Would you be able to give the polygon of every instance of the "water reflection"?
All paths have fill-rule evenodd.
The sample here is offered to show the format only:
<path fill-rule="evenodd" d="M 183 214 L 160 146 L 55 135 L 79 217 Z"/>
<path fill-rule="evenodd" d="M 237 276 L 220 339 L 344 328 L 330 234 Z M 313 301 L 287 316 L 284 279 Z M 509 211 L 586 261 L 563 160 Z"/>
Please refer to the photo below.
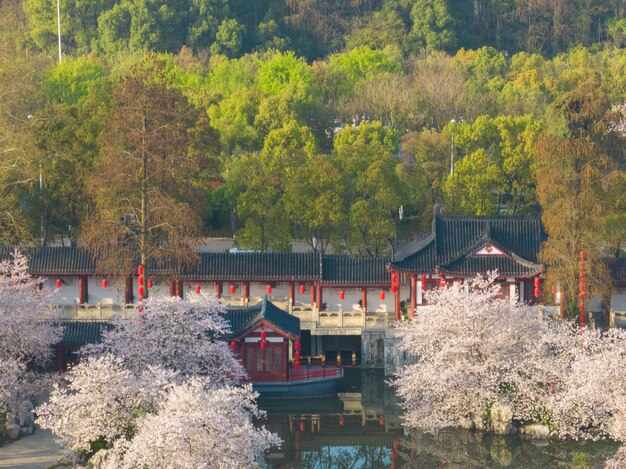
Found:
<path fill-rule="evenodd" d="M 435 468 L 495 468 L 499 467 L 518 468 L 602 468 L 605 460 L 614 454 L 618 445 L 612 442 L 567 442 L 549 443 L 543 440 L 532 440 L 514 436 L 505 437 L 458 430 L 449 430 L 431 434 L 408 430 L 402 427 L 401 412 L 392 389 L 386 385 L 381 370 L 346 369 L 346 377 L 340 386 L 336 397 L 323 399 L 277 400 L 260 401 L 259 406 L 269 413 L 263 424 L 283 439 L 283 445 L 268 452 L 266 459 L 270 467 L 284 469 Z"/>

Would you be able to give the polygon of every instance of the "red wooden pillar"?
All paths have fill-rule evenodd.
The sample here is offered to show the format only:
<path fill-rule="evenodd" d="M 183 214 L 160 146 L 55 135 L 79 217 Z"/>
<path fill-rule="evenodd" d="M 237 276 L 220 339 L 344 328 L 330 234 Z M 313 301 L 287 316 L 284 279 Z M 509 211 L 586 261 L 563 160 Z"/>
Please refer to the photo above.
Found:
<path fill-rule="evenodd" d="M 250 295 L 249 290 L 250 292 L 250 283 L 246 281 L 246 282 L 243 283 L 243 300 L 245 305 L 248 305 L 249 303 L 249 299 Z"/>
<path fill-rule="evenodd" d="M 295 283 L 293 282 L 289 282 L 289 305 L 292 306 L 294 305 L 295 293 Z"/>
<path fill-rule="evenodd" d="M 183 297 L 183 284 L 182 280 L 178 279 L 176 281 L 176 296 L 177 296 L 182 299 Z"/>
<path fill-rule="evenodd" d="M 411 312 L 410 310 L 411 318 L 415 317 L 417 294 L 417 278 L 415 274 L 411 274 L 410 279 L 410 304 Z"/>
<path fill-rule="evenodd" d="M 317 285 L 317 299 L 316 301 L 318 309 L 321 310 L 322 304 L 322 296 L 323 294 L 321 285 Z"/>
<path fill-rule="evenodd" d="M 65 347 L 61 345 L 57 345 L 57 371 L 64 371 L 65 359 Z"/>
<path fill-rule="evenodd" d="M 126 277 L 125 284 L 125 303 L 128 304 L 133 304 L 134 299 L 133 290 L 133 279 L 132 275 L 130 275 Z"/>
<path fill-rule="evenodd" d="M 79 304 L 84 304 L 88 302 L 88 281 L 87 277 L 88 276 L 82 275 L 78 277 L 79 297 Z"/>
<path fill-rule="evenodd" d="M 172 297 L 176 296 L 176 283 L 174 277 L 170 277 L 169 282 L 169 293 L 170 297 Z"/>
<path fill-rule="evenodd" d="M 216 294 L 215 294 L 217 299 L 220 299 L 222 294 L 223 283 L 221 281 L 217 281 L 219 282 L 216 282 Z"/>
<path fill-rule="evenodd" d="M 366 287 L 362 287 L 361 292 L 361 305 L 364 312 L 367 312 L 367 289 Z"/>
<path fill-rule="evenodd" d="M 400 286 L 398 286 L 395 295 L 395 320 L 398 321 L 400 320 L 400 290 L 401 292 Z"/>
<path fill-rule="evenodd" d="M 316 304 L 315 295 L 315 286 L 312 282 L 310 289 L 310 306 L 312 307 Z"/>

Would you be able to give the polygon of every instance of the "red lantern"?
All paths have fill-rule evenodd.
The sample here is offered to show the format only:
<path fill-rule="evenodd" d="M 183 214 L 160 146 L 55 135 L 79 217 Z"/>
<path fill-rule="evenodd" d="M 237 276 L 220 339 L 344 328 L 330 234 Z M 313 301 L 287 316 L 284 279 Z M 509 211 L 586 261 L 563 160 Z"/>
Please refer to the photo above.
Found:
<path fill-rule="evenodd" d="M 267 347 L 267 341 L 265 340 L 261 340 L 260 342 L 260 346 L 261 350 L 265 351 Z"/>
<path fill-rule="evenodd" d="M 300 284 L 299 289 L 300 294 L 304 294 L 306 290 L 305 286 L 304 284 Z"/>
<path fill-rule="evenodd" d="M 345 294 L 344 290 L 340 290 L 339 295 L 340 300 L 344 300 L 345 298 Z"/>
<path fill-rule="evenodd" d="M 579 270 L 583 271 L 585 267 L 584 262 L 581 261 L 579 264 Z"/>
<path fill-rule="evenodd" d="M 268 284 L 266 287 L 266 293 L 269 295 L 273 294 L 272 293 L 272 286 Z"/>
<path fill-rule="evenodd" d="M 394 272 L 391 276 L 391 283 L 394 285 L 398 285 L 399 283 L 399 278 L 398 273 Z"/>
<path fill-rule="evenodd" d="M 294 368 L 295 370 L 299 370 L 301 365 L 300 364 L 299 360 L 298 362 L 297 360 L 294 364 Z"/>
<path fill-rule="evenodd" d="M 305 424 L 304 422 L 300 422 L 300 431 L 304 431 L 305 429 Z"/>
<path fill-rule="evenodd" d="M 442 276 L 439 281 L 439 286 L 442 288 L 446 286 L 446 281 L 444 277 Z"/>
<path fill-rule="evenodd" d="M 195 287 L 195 292 L 198 294 L 200 294 L 201 290 L 201 286 L 202 285 L 198 284 Z"/>
<path fill-rule="evenodd" d="M 556 285 L 552 285 L 552 288 L 551 289 L 552 295 L 556 295 L 557 291 L 557 289 Z"/>
<path fill-rule="evenodd" d="M 580 251 L 579 257 L 581 261 L 584 260 L 584 251 Z"/>
<path fill-rule="evenodd" d="M 149 289 L 151 289 L 153 286 L 153 282 L 152 280 L 148 280 L 148 283 L 147 284 Z"/>
<path fill-rule="evenodd" d="M 382 300 L 385 300 L 385 292 L 386 291 L 382 290 L 381 289 L 379 297 L 381 301 Z"/>
<path fill-rule="evenodd" d="M 108 283 L 107 279 L 102 279 L 102 288 L 106 288 L 108 287 Z"/>
<path fill-rule="evenodd" d="M 140 297 L 143 297 L 145 292 L 143 285 L 142 287 L 141 285 L 138 289 L 138 293 Z"/>
<path fill-rule="evenodd" d="M 384 416 L 381 415 L 379 419 L 379 423 L 382 427 L 385 423 L 385 421 Z"/>
<path fill-rule="evenodd" d="M 267 334 L 265 330 L 263 328 L 260 333 L 260 336 L 262 341 L 266 340 Z"/>
<path fill-rule="evenodd" d="M 540 286 L 540 280 L 539 278 L 535 278 L 534 281 L 534 287 L 537 288 Z"/>
<path fill-rule="evenodd" d="M 342 415 L 339 420 L 339 424 L 340 426 L 344 426 L 345 423 L 345 419 Z"/>
<path fill-rule="evenodd" d="M 299 361 L 301 357 L 300 351 L 295 351 L 294 355 L 294 359 L 295 361 Z"/>
<path fill-rule="evenodd" d="M 391 288 L 391 292 L 394 294 L 397 293 L 398 289 L 398 288 L 397 284 L 392 284 Z"/>
<path fill-rule="evenodd" d="M 230 344 L 230 348 L 232 352 L 235 352 L 237 347 L 236 343 L 235 341 L 231 341 Z"/>
<path fill-rule="evenodd" d="M 535 288 L 534 291 L 534 296 L 535 298 L 539 298 L 540 294 L 540 290 L 539 288 Z"/>
<path fill-rule="evenodd" d="M 144 278 L 141 274 L 138 278 L 138 284 L 140 285 L 144 285 Z"/>
<path fill-rule="evenodd" d="M 581 313 L 579 317 L 579 320 L 581 324 L 581 327 L 585 325 L 584 324 L 586 318 L 584 313 Z"/>
<path fill-rule="evenodd" d="M 421 278 L 421 287 L 422 291 L 426 291 L 427 290 L 426 279 L 426 275 L 422 275 Z"/>
<path fill-rule="evenodd" d="M 139 307 L 138 310 L 139 313 L 142 313 L 144 309 L 143 307 Z M 140 317 L 140 319 L 140 324 L 142 321 Z"/>
<path fill-rule="evenodd" d="M 144 274 L 144 269 L 143 265 L 139 265 L 137 271 L 140 276 Z"/>
<path fill-rule="evenodd" d="M 229 290 L 231 295 L 236 293 L 236 288 L 234 284 L 230 284 Z"/>
<path fill-rule="evenodd" d="M 582 314 L 585 310 L 585 308 L 584 303 L 580 303 L 579 305 L 579 309 L 581 312 Z"/>
<path fill-rule="evenodd" d="M 297 351 L 301 351 L 301 344 L 299 340 L 298 340 L 294 342 L 294 349 Z"/>
<path fill-rule="evenodd" d="M 62 280 L 60 279 L 56 279 L 56 280 L 55 284 L 57 289 L 62 287 Z"/>

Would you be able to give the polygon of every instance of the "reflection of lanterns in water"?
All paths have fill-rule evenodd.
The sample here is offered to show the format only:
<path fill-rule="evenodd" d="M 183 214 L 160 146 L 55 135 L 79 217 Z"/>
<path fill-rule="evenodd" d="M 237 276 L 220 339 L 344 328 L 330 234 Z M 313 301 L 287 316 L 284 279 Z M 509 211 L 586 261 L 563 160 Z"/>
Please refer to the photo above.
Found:
<path fill-rule="evenodd" d="M 305 422 L 303 421 L 301 422 L 300 423 L 300 431 L 305 431 Z"/>
<path fill-rule="evenodd" d="M 391 469 L 396 469 L 397 465 L 397 460 L 399 443 L 397 438 L 394 438 L 393 443 L 393 447 L 391 457 Z"/>
<path fill-rule="evenodd" d="M 379 419 L 379 423 L 382 427 L 385 423 L 385 421 L 384 416 L 381 415 Z"/>
<path fill-rule="evenodd" d="M 301 457 L 301 435 L 300 431 L 296 431 L 295 434 L 295 443 L 294 447 L 295 451 L 295 455 L 294 456 L 296 461 L 300 461 Z"/>
<path fill-rule="evenodd" d="M 339 420 L 339 424 L 340 426 L 344 426 L 345 423 L 345 419 L 342 415 Z"/>

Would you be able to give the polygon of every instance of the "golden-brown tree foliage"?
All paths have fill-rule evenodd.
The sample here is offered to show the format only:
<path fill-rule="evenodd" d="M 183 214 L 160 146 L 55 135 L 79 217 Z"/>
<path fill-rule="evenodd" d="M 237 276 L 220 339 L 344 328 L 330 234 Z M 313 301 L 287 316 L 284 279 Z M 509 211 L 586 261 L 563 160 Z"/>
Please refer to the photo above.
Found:
<path fill-rule="evenodd" d="M 117 105 L 113 118 L 99 141 L 103 151 L 88 185 L 96 201 L 96 212 L 83 229 L 82 241 L 96 256 L 98 270 L 112 272 L 129 273 L 133 262 L 139 261 L 147 266 L 150 260 L 157 264 L 167 262 L 172 272 L 194 262 L 193 244 L 200 232 L 199 215 L 203 206 L 203 191 L 214 171 L 211 153 L 216 150 L 214 133 L 198 111 L 192 108 L 180 91 L 166 87 L 164 63 L 153 58 L 134 67 L 129 76 L 122 78 L 115 93 Z"/>
<path fill-rule="evenodd" d="M 605 190 L 606 183 L 611 177 L 611 161 L 593 142 L 580 139 L 566 139 L 555 136 L 542 134 L 536 144 L 536 166 L 537 196 L 542 208 L 542 219 L 548 238 L 543 244 L 540 259 L 547 268 L 548 280 L 549 284 L 560 284 L 570 305 L 575 304 L 578 290 L 579 252 L 584 250 L 587 282 L 594 296 L 602 297 L 606 294 L 609 283 L 605 264 L 602 258 L 604 241 L 599 226 L 608 209 Z"/>

